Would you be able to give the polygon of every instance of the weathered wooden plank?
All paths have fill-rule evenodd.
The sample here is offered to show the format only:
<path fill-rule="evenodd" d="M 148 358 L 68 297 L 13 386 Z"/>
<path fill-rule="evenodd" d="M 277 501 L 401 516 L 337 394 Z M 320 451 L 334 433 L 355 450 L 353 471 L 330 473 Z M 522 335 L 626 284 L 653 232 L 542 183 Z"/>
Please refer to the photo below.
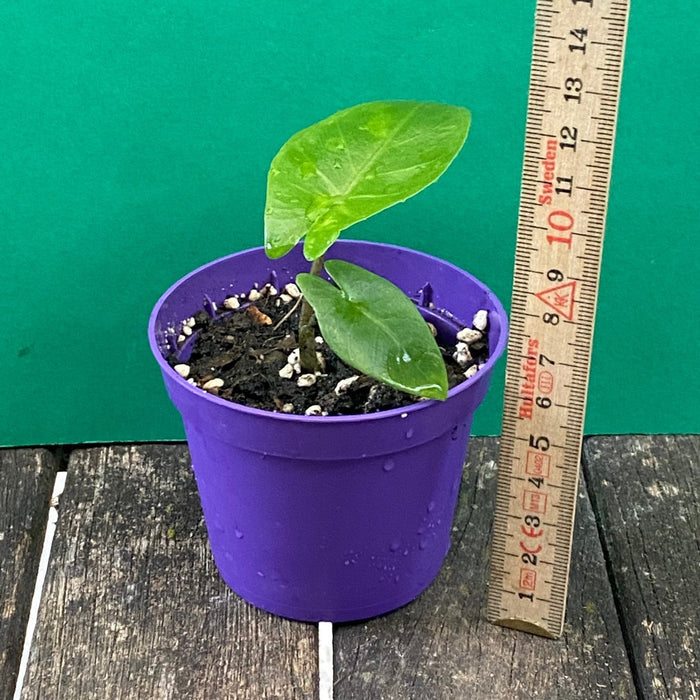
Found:
<path fill-rule="evenodd" d="M 635 692 L 591 508 L 584 488 L 579 496 L 567 617 L 563 639 L 554 641 L 490 625 L 485 619 L 491 529 L 492 525 L 497 451 L 497 439 L 485 438 L 472 440 L 453 533 L 453 547 L 437 580 L 416 602 L 390 615 L 361 623 L 336 628 L 336 699 L 377 698 L 388 700 L 467 698 L 471 700 L 501 698 L 542 698 L 553 699 L 635 698 Z"/>
<path fill-rule="evenodd" d="M 52 455 L 45 449 L 24 449 L 0 449 L 0 698 L 12 697 L 20 664 L 25 634 L 43 542 L 56 466 Z"/>
<path fill-rule="evenodd" d="M 600 527 L 637 685 L 643 697 L 685 699 L 700 697 L 700 501 L 699 497 L 700 461 L 700 435 L 690 436 L 618 436 L 590 438 L 584 448 L 584 468 Z"/>
<path fill-rule="evenodd" d="M 22 698 L 140 699 L 185 698 L 313 698 L 317 685 L 316 627 L 275 618 L 250 606 L 228 590 L 216 572 L 211 556 L 185 446 L 163 444 L 78 450 L 71 455 L 54 548 Z"/>

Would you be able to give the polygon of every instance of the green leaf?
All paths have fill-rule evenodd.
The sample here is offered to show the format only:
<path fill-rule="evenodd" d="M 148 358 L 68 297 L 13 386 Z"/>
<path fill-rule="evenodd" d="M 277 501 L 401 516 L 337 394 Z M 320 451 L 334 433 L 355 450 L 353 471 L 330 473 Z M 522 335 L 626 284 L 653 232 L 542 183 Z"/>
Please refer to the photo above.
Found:
<path fill-rule="evenodd" d="M 447 168 L 462 147 L 470 127 L 471 115 L 466 108 L 437 103 L 406 101 L 381 101 L 362 104 L 339 112 L 291 137 L 274 158 L 268 174 L 265 216 L 265 247 L 269 256 L 275 258 L 284 255 L 306 235 L 304 254 L 310 260 L 320 257 L 337 238 L 341 230 L 414 195 L 436 180 Z"/>
<path fill-rule="evenodd" d="M 405 392 L 431 398 L 444 400 L 447 396 L 448 385 L 445 364 L 433 335 L 417 309 L 401 290 L 389 281 L 363 268 L 342 260 L 330 260 L 325 263 L 326 269 L 338 287 L 317 276 L 306 273 L 297 274 L 297 284 L 313 308 L 323 337 L 335 353 L 345 362 L 359 371 Z"/>

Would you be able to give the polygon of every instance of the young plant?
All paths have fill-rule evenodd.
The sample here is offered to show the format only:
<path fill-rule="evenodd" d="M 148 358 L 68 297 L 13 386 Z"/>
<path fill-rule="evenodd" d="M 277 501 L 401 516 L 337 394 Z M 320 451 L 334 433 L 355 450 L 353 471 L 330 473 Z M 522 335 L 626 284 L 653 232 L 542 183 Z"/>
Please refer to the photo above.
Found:
<path fill-rule="evenodd" d="M 445 366 L 436 341 L 415 305 L 391 282 L 363 268 L 341 260 L 323 260 L 342 230 L 418 193 L 441 176 L 466 141 L 471 119 L 468 109 L 437 103 L 409 101 L 381 101 L 357 105 L 339 112 L 293 135 L 273 159 L 268 175 L 265 217 L 265 249 L 270 258 L 282 257 L 304 238 L 304 255 L 312 264 L 310 273 L 300 273 L 295 280 L 303 294 L 299 336 L 301 361 L 306 372 L 316 370 L 314 315 L 325 341 L 342 360 L 361 372 L 403 391 L 428 398 L 446 399 L 448 387 Z M 319 276 L 325 267 L 335 286 Z"/>

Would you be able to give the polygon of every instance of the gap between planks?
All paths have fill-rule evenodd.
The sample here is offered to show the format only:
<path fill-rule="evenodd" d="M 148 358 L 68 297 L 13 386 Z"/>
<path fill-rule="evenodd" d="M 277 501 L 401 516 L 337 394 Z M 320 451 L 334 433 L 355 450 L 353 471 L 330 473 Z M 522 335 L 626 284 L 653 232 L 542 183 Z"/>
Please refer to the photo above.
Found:
<path fill-rule="evenodd" d="M 322 621 L 318 623 L 318 659 L 319 681 L 319 700 L 333 700 L 333 678 L 334 674 L 333 663 L 333 626 L 331 622 Z"/>
<path fill-rule="evenodd" d="M 56 475 L 48 512 L 44 540 L 26 629 L 22 654 L 14 693 L 13 700 L 20 700 L 28 664 L 29 656 L 36 626 L 43 593 L 44 585 L 49 564 L 52 546 L 58 522 L 58 510 L 60 498 L 64 491 L 67 475 L 67 471 L 59 471 Z"/>

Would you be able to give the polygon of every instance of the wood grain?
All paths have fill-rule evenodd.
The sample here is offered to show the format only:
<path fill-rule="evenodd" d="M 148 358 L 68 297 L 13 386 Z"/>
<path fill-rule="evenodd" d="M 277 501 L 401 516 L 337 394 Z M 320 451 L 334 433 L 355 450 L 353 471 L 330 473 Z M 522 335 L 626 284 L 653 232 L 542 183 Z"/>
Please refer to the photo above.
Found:
<path fill-rule="evenodd" d="M 591 438 L 586 442 L 583 457 L 584 469 L 601 527 L 603 540 L 638 688 L 643 697 L 685 700 L 700 697 L 700 508 L 698 483 L 700 476 L 700 435 L 690 436 L 620 436 Z"/>
<path fill-rule="evenodd" d="M 291 699 L 315 697 L 317 680 L 315 627 L 276 618 L 249 606 L 229 590 L 218 576 L 210 554 L 186 447 L 166 444 L 77 450 L 71 456 L 53 553 L 22 698 L 91 699 L 247 698 Z"/>
<path fill-rule="evenodd" d="M 336 700 L 361 698 L 389 700 L 468 698 L 472 700 L 502 698 L 590 699 L 599 698 L 632 698 L 636 696 L 591 507 L 585 491 L 579 495 L 565 636 L 555 641 L 491 625 L 485 621 L 489 552 L 495 493 L 497 442 L 495 438 L 472 439 L 453 532 L 453 547 L 436 582 L 413 603 L 392 614 L 362 623 L 336 628 Z"/>
<path fill-rule="evenodd" d="M 56 467 L 52 455 L 45 449 L 25 449 L 0 449 L 0 698 L 12 697 L 19 668 L 26 629 L 43 542 Z"/>

